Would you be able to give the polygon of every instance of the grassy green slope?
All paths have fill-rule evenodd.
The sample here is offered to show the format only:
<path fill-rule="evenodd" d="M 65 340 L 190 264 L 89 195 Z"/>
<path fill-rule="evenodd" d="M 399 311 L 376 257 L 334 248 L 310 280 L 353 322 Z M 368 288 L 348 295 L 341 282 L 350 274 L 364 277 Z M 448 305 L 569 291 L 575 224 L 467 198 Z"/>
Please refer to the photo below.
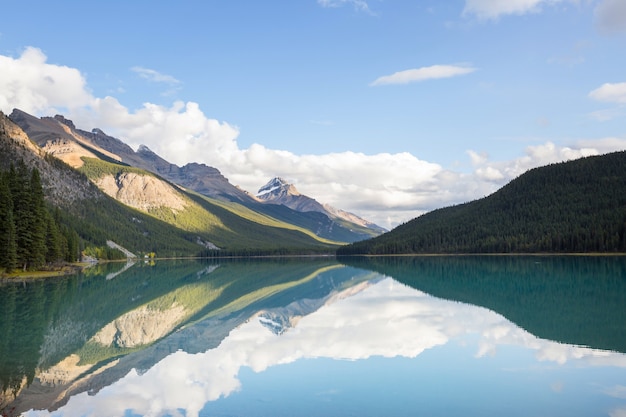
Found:
<path fill-rule="evenodd" d="M 377 238 L 353 244 L 339 249 L 338 254 L 462 253 L 553 252 L 626 252 L 626 152 L 618 152 L 601 156 L 585 158 L 534 169 L 529 171 L 488 197 L 461 205 L 435 210 L 417 218 Z"/>
<path fill-rule="evenodd" d="M 139 232 L 143 236 L 147 233 L 142 229 L 141 224 L 169 226 L 164 228 L 163 232 L 156 230 L 149 231 L 151 245 L 142 242 L 141 237 L 123 239 L 131 250 L 163 252 L 160 246 L 167 245 L 168 235 L 183 237 L 187 244 L 166 250 L 166 254 L 179 254 L 184 250 L 188 256 L 200 253 L 202 247 L 195 243 L 199 239 L 210 242 L 222 249 L 221 253 L 239 253 L 252 254 L 275 253 L 292 253 L 328 251 L 334 250 L 340 243 L 317 237 L 313 232 L 302 227 L 278 220 L 235 203 L 227 203 L 211 199 L 201 195 L 179 190 L 179 194 L 186 204 L 184 210 L 173 210 L 165 206 L 149 209 L 129 230 L 130 235 Z M 127 172 L 156 177 L 154 174 L 137 168 L 119 165 L 100 160 L 85 158 L 85 164 L 81 169 L 92 181 L 105 175 L 116 175 Z M 98 215 L 90 211 L 85 218 L 91 219 Z M 137 213 L 141 212 L 123 206 L 128 210 Z M 153 220 L 146 223 L 146 215 Z M 119 206 L 114 211 L 124 211 Z"/>

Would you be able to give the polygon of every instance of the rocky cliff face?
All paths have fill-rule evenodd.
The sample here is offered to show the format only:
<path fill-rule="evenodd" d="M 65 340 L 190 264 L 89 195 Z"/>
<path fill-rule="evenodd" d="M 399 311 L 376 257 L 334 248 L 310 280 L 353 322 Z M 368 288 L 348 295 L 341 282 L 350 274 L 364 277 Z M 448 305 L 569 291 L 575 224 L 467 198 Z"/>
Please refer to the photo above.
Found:
<path fill-rule="evenodd" d="M 165 160 L 143 145 L 136 152 L 129 146 L 119 139 L 108 135 L 100 129 L 95 128 L 90 132 L 76 128 L 73 122 L 60 115 L 49 117 L 37 118 L 15 108 L 10 117 L 16 123 L 27 133 L 29 137 L 48 152 L 74 167 L 82 166 L 82 157 L 96 157 L 126 164 L 143 169 L 156 174 L 171 182 L 208 196 L 224 200 L 251 203 L 256 200 L 238 187 L 233 186 L 217 169 L 203 164 L 193 163 L 180 167 Z"/>
<path fill-rule="evenodd" d="M 47 141 L 42 148 L 43 151 L 61 160 L 74 168 L 79 168 L 84 165 L 83 157 L 92 158 L 97 158 L 95 154 L 80 146 L 76 142 L 61 138 L 58 139 Z"/>
<path fill-rule="evenodd" d="M 222 200 L 246 203 L 254 202 L 253 198 L 239 188 L 234 186 L 222 175 L 218 169 L 199 163 L 190 163 L 180 167 L 174 164 L 169 163 L 145 146 L 140 146 L 136 152 L 134 157 L 140 161 L 138 166 L 155 173 L 172 182 L 204 195 Z"/>
<path fill-rule="evenodd" d="M 58 206 L 64 207 L 76 201 L 91 198 L 97 199 L 101 196 L 96 187 L 89 182 L 84 176 L 64 165 L 45 157 L 46 153 L 40 149 L 22 129 L 0 111 L 0 170 L 8 170 L 12 162 L 14 164 L 21 160 L 31 167 L 37 168 L 40 174 L 45 194 L 47 200 Z"/>
<path fill-rule="evenodd" d="M 42 148 L 46 148 L 48 153 L 57 153 L 56 145 L 64 147 L 64 151 L 59 151 L 60 158 L 72 166 L 76 163 L 83 164 L 75 161 L 80 157 L 74 157 L 73 161 L 70 156 L 74 153 L 81 154 L 87 153 L 89 157 L 93 157 L 97 154 L 115 161 L 121 162 L 121 157 L 99 146 L 83 135 L 76 130 L 72 121 L 60 116 L 38 118 L 17 109 L 14 109 L 9 118 L 22 128 L 29 138 Z M 73 144 L 71 150 L 68 148 L 68 144 Z M 69 158 L 67 161 L 62 158 Z"/>
<path fill-rule="evenodd" d="M 175 211 L 181 211 L 187 206 L 187 202 L 183 199 L 181 194 L 172 186 L 161 180 L 151 175 L 144 175 L 128 172 L 122 172 L 116 176 L 108 175 L 99 178 L 94 181 L 99 188 L 108 195 L 124 204 L 142 211 L 149 211 L 154 208 L 165 207 L 169 208 Z"/>
<path fill-rule="evenodd" d="M 4 113 L 0 111 L 0 135 L 4 140 L 13 144 L 13 146 L 17 146 L 22 147 L 41 158 L 42 154 L 38 148 L 21 128 L 4 115 Z"/>

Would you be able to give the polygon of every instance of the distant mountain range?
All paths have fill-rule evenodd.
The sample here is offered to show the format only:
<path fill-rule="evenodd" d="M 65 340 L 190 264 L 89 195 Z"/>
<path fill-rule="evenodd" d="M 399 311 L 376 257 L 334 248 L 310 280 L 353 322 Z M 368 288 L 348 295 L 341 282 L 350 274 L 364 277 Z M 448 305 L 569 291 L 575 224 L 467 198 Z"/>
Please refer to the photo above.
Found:
<path fill-rule="evenodd" d="M 55 208 L 58 221 L 76 231 L 86 246 L 104 246 L 109 239 L 136 254 L 155 252 L 160 256 L 195 256 L 315 253 L 366 254 L 584 252 L 626 252 L 626 151 L 590 157 L 530 170 L 495 193 L 480 200 L 432 211 L 385 233 L 384 229 L 353 214 L 332 207 L 300 193 L 295 186 L 280 178 L 274 178 L 252 195 L 231 184 L 217 169 L 195 162 L 180 167 L 165 160 L 143 145 L 135 152 L 130 146 L 98 129 L 84 131 L 62 116 L 38 118 L 16 109 L 9 118 L 0 114 L 0 170 L 7 170 L 11 162 L 22 160 L 40 171 L 47 201 Z"/>
<path fill-rule="evenodd" d="M 327 204 L 322 204 L 310 197 L 299 193 L 295 186 L 287 182 L 283 179 L 279 177 L 275 177 L 257 191 L 256 198 L 267 203 L 284 205 L 294 210 L 302 212 L 318 212 L 324 214 L 338 223 L 350 228 L 356 225 L 370 229 L 379 234 L 386 232 L 387 230 L 353 214 L 333 207 Z"/>
<path fill-rule="evenodd" d="M 313 209 L 309 206 L 296 207 L 283 201 L 258 198 L 231 184 L 218 169 L 194 162 L 181 167 L 167 161 L 143 145 L 136 152 L 121 140 L 110 136 L 97 128 L 89 132 L 77 128 L 71 121 L 60 115 L 38 118 L 15 108 L 10 117 L 0 116 L 0 169 L 7 170 L 11 162 L 22 160 L 41 171 L 46 199 L 55 207 L 60 208 L 66 222 L 74 224 L 86 245 L 104 245 L 107 240 L 112 240 L 135 253 L 157 252 L 162 255 L 197 255 L 219 250 L 221 254 L 256 254 L 317 252 L 333 251 L 337 246 L 382 234 L 383 229 L 354 215 L 332 208 Z"/>
<path fill-rule="evenodd" d="M 626 150 L 599 156 L 594 156 L 532 169 L 511 182 L 490 196 L 471 202 L 432 211 L 399 226 L 390 232 L 369 240 L 354 243 L 338 250 L 339 255 L 368 254 L 476 253 L 517 253 L 546 252 L 553 253 L 626 252 Z"/>

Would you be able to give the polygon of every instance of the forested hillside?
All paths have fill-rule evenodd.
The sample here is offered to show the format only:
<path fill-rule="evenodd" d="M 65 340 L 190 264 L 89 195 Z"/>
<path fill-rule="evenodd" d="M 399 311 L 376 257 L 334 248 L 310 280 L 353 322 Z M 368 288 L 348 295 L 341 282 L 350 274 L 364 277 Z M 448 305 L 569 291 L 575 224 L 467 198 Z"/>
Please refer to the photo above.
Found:
<path fill-rule="evenodd" d="M 555 164 L 530 170 L 495 193 L 482 199 L 459 205 L 435 210 L 410 221 L 379 237 L 349 245 L 338 250 L 340 255 L 357 254 L 466 253 L 595 252 L 626 252 L 626 151 L 614 153 Z"/>
<path fill-rule="evenodd" d="M 0 240 L 0 274 L 17 269 L 35 270 L 49 267 L 61 261 L 75 261 L 83 254 L 102 259 L 125 257 L 121 251 L 107 247 L 107 241 L 113 241 L 139 256 L 150 253 L 166 257 L 333 253 L 338 243 L 317 236 L 309 230 L 265 215 L 244 213 L 244 207 L 232 207 L 207 197 L 188 192 L 144 170 L 126 165 L 95 151 L 88 157 L 78 154 L 83 173 L 44 151 L 22 130 L 0 112 Z M 107 193 L 99 189 L 96 184 L 100 184 Z"/>
<path fill-rule="evenodd" d="M 28 169 L 22 160 L 17 166 L 11 165 L 8 172 L 0 172 L 0 270 L 10 272 L 19 267 L 24 270 L 39 268 L 46 264 L 61 262 L 65 261 L 72 262 L 80 258 L 79 247 L 79 237 L 75 231 L 59 223 L 58 218 L 53 216 L 55 212 L 46 206 L 40 175 L 37 169 Z"/>

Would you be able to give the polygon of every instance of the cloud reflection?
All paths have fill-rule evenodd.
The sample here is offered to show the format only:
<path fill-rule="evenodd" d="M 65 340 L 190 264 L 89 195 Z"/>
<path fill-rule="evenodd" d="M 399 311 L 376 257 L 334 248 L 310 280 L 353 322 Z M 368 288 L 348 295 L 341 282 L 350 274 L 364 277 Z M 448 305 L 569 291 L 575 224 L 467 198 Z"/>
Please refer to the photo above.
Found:
<path fill-rule="evenodd" d="M 536 360 L 561 364 L 574 360 L 589 365 L 626 367 L 626 355 L 574 346 L 538 339 L 496 313 L 481 307 L 434 298 L 389 279 L 385 279 L 348 298 L 337 297 L 314 313 L 301 318 L 296 325 L 280 335 L 273 333 L 261 323 L 258 315 L 232 331 L 217 348 L 198 354 L 191 354 L 179 351 L 167 357 L 143 374 L 133 370 L 127 376 L 93 396 L 83 393 L 70 399 L 67 405 L 51 415 L 74 416 L 98 416 L 126 415 L 129 409 L 134 414 L 149 416 L 179 415 L 182 409 L 187 417 L 197 417 L 206 403 L 227 396 L 241 388 L 238 376 L 241 369 L 247 367 L 258 373 L 274 365 L 291 363 L 302 358 L 328 358 L 348 360 L 359 360 L 374 356 L 391 357 L 400 356 L 412 358 L 427 350 L 453 341 L 464 344 L 466 335 L 479 335 L 476 357 L 497 354 L 497 347 L 503 345 L 519 345 L 535 351 Z M 44 416 L 50 413 L 30 411 L 26 416 Z"/>

